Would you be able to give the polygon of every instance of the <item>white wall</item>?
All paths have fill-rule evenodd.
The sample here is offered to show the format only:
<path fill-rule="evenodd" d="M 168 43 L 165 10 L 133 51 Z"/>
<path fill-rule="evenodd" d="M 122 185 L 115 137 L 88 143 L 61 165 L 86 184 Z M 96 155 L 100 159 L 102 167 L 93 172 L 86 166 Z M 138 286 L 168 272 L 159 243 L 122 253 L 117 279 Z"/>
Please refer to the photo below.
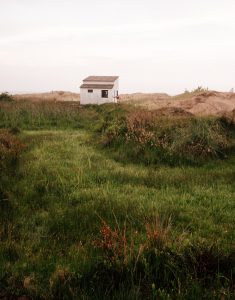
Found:
<path fill-rule="evenodd" d="M 113 97 L 116 97 L 119 86 L 118 81 L 117 79 L 114 83 L 114 85 L 113 89 L 108 89 L 108 98 L 102 98 L 101 95 L 101 91 L 106 89 L 93 89 L 93 93 L 88 93 L 88 90 L 93 88 L 80 88 L 80 103 L 81 105 L 90 104 L 98 104 L 109 103 L 113 103 L 117 102 L 117 99 Z M 87 81 L 84 83 L 89 84 L 111 84 L 113 83 L 107 82 L 87 82 Z"/>

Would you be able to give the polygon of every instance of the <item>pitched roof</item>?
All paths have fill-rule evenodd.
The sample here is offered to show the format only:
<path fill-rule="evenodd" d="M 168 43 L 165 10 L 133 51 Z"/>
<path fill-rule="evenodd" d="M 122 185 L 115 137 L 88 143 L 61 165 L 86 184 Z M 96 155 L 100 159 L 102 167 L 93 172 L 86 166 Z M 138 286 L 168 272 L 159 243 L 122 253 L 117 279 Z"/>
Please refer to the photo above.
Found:
<path fill-rule="evenodd" d="M 87 81 L 102 82 L 113 82 L 119 78 L 118 76 L 90 76 L 88 77 L 83 80 L 84 82 Z"/>
<path fill-rule="evenodd" d="M 79 87 L 81 88 L 100 89 L 111 89 L 115 86 L 112 84 L 83 84 Z"/>

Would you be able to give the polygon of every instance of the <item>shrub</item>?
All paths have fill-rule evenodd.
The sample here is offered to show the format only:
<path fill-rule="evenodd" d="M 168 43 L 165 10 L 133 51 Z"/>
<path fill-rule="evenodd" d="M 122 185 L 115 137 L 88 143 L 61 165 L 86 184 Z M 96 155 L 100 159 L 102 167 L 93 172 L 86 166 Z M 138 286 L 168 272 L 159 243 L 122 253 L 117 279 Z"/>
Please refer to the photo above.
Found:
<path fill-rule="evenodd" d="M 186 126 L 182 127 L 178 127 L 176 126 L 172 142 L 170 146 L 170 150 L 173 154 L 177 154 L 183 156 L 193 159 L 202 159 L 220 157 L 224 157 L 227 149 L 229 148 L 229 141 L 227 135 L 225 131 L 218 120 L 210 119 L 204 119 L 193 118 Z"/>
<path fill-rule="evenodd" d="M 13 96 L 9 95 L 11 94 L 5 93 L 1 93 L 0 96 L 0 102 L 13 102 L 14 101 Z"/>
<path fill-rule="evenodd" d="M 105 146 L 125 143 L 127 151 L 126 154 L 134 159 L 151 162 L 165 162 L 173 164 L 180 162 L 187 161 L 195 162 L 203 161 L 210 158 L 221 158 L 225 157 L 227 152 L 231 146 L 229 139 L 229 132 L 228 127 L 224 126 L 220 119 L 212 118 L 198 118 L 190 116 L 172 117 L 165 117 L 159 116 L 156 112 L 142 111 L 136 111 L 128 114 L 126 118 L 119 119 L 112 123 L 105 129 L 102 141 Z M 122 144 L 122 151 L 124 150 Z"/>
<path fill-rule="evenodd" d="M 6 130 L 0 130 L 0 171 L 1 169 L 0 175 L 7 170 L 8 170 L 15 167 L 18 161 L 19 156 L 24 148 L 25 147 L 18 137 L 15 136 L 8 131 Z"/>
<path fill-rule="evenodd" d="M 209 91 L 208 86 L 207 88 L 201 87 L 203 86 L 199 86 L 193 90 L 192 89 L 192 93 L 196 93 L 207 92 Z"/>

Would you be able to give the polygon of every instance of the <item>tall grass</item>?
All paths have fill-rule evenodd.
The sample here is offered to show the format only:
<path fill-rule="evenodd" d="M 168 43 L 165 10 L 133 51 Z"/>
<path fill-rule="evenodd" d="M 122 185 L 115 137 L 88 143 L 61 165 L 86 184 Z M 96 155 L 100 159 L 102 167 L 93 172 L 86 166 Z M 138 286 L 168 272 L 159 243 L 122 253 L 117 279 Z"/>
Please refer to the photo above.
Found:
<path fill-rule="evenodd" d="M 75 107 L 58 103 L 8 103 L 0 106 L 0 114 L 6 118 L 2 121 L 4 140 L 14 140 L 13 145 L 26 145 L 16 152 L 19 162 L 7 175 L 4 187 L 5 196 L 1 198 L 0 231 L 0 298 L 15 298 L 23 296 L 27 299 L 234 299 L 234 251 L 233 247 L 234 233 L 234 156 L 231 152 L 227 159 L 222 159 L 232 141 L 227 133 L 223 135 L 227 125 L 219 120 L 190 118 L 160 119 L 151 113 L 146 116 L 146 112 L 133 112 L 132 108 L 123 106 Z M 221 147 L 226 140 L 223 156 L 216 151 L 214 155 L 202 154 L 204 164 L 193 166 L 189 163 L 169 165 L 155 158 L 158 151 L 149 141 L 166 143 L 163 134 L 167 134 L 167 150 L 185 151 L 183 155 L 188 155 L 184 147 L 195 134 L 200 137 L 203 147 L 215 147 L 212 142 Z M 150 146 L 153 161 L 147 165 L 137 163 L 138 159 L 144 161 L 139 153 L 143 154 Z M 23 131 L 16 135 L 9 132 L 17 132 L 16 126 Z M 201 160 L 201 152 L 197 149 L 195 153 Z M 101 142 L 105 143 L 105 149 L 99 147 Z M 136 159 L 132 157 L 138 147 Z M 130 159 L 126 156 L 129 150 Z"/>
<path fill-rule="evenodd" d="M 49 102 L 33 102 L 27 101 L 17 102 L 12 103 L 4 103 L 0 104 L 0 127 L 17 127 L 25 129 L 52 128 L 58 126 L 63 127 L 67 127 L 79 120 L 78 118 L 79 106 L 71 104 L 69 105 L 63 105 L 63 103 Z"/>
<path fill-rule="evenodd" d="M 120 153 L 122 160 L 124 155 L 131 160 L 144 162 L 148 164 L 161 162 L 169 164 L 195 163 L 199 163 L 212 158 L 225 158 L 229 152 L 233 147 L 231 136 L 234 132 L 234 125 L 230 126 L 221 119 L 215 118 L 177 117 L 161 117 L 157 114 L 153 112 L 141 111 L 133 111 L 124 118 L 112 121 L 103 132 L 103 145 L 115 148 L 117 153 Z"/>
<path fill-rule="evenodd" d="M 32 102 L 20 100 L 22 101 L 15 101 L 11 103 L 4 102 L 0 103 L 0 128 L 12 128 L 17 127 L 23 129 L 47 129 L 52 128 L 56 129 L 77 128 L 85 128 L 91 130 L 99 129 L 107 120 L 112 119 L 114 115 L 123 113 L 127 110 L 127 106 L 112 105 L 96 106 L 89 106 L 83 107 L 78 104 L 80 103 L 72 102 L 39 101 Z"/>
<path fill-rule="evenodd" d="M 9 184 L 9 180 L 12 176 L 16 174 L 20 156 L 25 147 L 24 145 L 19 138 L 10 132 L 6 130 L 1 130 L 0 128 L 0 207 L 3 211 L 4 210 L 3 206 L 8 204 L 6 203 L 9 199 L 8 200 L 7 188 L 6 188 Z"/>

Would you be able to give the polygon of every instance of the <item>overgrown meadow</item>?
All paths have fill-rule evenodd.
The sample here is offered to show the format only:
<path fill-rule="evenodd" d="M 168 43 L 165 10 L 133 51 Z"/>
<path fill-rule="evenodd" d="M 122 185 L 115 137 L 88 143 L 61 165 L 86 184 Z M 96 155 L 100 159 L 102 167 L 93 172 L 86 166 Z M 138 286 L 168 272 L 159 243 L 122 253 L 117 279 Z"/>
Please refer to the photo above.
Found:
<path fill-rule="evenodd" d="M 0 299 L 191 299 L 234 299 L 235 254 L 234 249 L 235 221 L 235 128 L 233 122 L 227 118 L 197 118 L 183 113 L 164 117 L 157 112 L 149 112 L 125 105 L 80 106 L 76 103 L 38 102 L 17 101 L 4 95 L 0 101 Z"/>

